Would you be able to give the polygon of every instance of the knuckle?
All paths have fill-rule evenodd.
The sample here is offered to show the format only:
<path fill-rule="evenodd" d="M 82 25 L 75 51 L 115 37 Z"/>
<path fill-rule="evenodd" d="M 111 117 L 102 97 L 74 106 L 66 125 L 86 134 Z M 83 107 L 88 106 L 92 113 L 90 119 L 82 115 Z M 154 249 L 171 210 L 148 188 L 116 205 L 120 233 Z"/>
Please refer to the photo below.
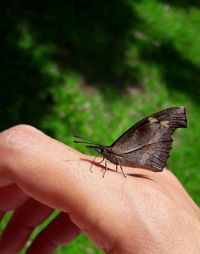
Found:
<path fill-rule="evenodd" d="M 29 125 L 21 124 L 10 128 L 0 133 L 0 144 L 1 148 L 3 148 L 11 150 L 21 149 L 27 144 L 30 139 L 30 137 L 33 137 L 37 132 L 41 132 L 40 131 Z"/>
<path fill-rule="evenodd" d="M 24 154 L 24 151 L 29 151 L 30 149 L 31 139 L 36 135 L 33 133 L 39 132 L 38 130 L 33 127 L 26 125 L 19 125 L 12 127 L 0 133 L 0 173 L 1 177 L 0 186 L 4 186 L 6 184 L 10 183 L 10 174 L 12 174 L 12 170 L 16 169 L 16 167 L 21 158 L 23 158 L 22 154 Z"/>

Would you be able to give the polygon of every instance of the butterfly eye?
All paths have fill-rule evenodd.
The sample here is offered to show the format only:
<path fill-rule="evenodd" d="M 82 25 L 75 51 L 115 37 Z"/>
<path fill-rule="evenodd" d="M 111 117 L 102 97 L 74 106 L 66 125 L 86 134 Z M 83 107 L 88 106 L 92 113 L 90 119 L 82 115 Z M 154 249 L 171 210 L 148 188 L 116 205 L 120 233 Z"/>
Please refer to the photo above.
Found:
<path fill-rule="evenodd" d="M 98 147 L 95 149 L 98 153 L 102 153 L 103 152 L 103 148 L 99 147 Z"/>
<path fill-rule="evenodd" d="M 103 155 L 107 154 L 107 149 L 106 149 L 103 147 L 99 147 L 99 149 L 98 147 L 96 151 L 101 154 Z"/>

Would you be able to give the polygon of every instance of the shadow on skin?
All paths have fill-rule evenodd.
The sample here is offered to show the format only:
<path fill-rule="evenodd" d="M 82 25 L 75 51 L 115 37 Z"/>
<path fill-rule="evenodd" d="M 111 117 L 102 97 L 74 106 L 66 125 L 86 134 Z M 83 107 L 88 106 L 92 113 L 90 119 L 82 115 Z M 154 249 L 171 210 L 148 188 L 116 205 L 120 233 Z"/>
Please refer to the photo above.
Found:
<path fill-rule="evenodd" d="M 79 158 L 83 161 L 86 161 L 91 163 L 91 165 L 90 170 L 93 171 L 91 170 L 93 165 L 94 165 L 101 168 L 101 170 L 105 170 L 105 166 L 101 164 L 102 161 L 101 159 L 101 162 L 97 162 L 93 160 L 83 158 Z M 139 174 L 135 173 L 128 173 L 125 175 L 138 178 L 148 179 L 149 180 L 153 180 L 148 176 L 143 174 L 137 173 Z M 107 166 L 106 172 L 107 170 L 110 171 L 118 173 L 121 173 L 123 175 L 121 172 L 115 170 L 108 167 Z"/>

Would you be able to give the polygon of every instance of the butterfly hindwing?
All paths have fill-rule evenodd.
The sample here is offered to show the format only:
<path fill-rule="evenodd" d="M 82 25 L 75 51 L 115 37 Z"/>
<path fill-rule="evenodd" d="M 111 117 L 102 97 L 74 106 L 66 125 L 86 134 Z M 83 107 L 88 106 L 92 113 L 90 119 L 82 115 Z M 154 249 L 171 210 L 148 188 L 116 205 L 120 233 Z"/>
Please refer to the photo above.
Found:
<path fill-rule="evenodd" d="M 155 171 L 160 171 L 166 166 L 166 162 L 170 152 L 172 145 L 172 140 L 171 136 L 176 128 L 182 128 L 187 126 L 186 116 L 184 107 L 174 107 L 163 110 L 152 115 L 146 117 L 142 120 L 137 123 L 128 130 L 121 136 L 111 145 L 113 154 L 119 157 L 118 162 L 123 166 L 138 166 L 146 168 Z"/>
<path fill-rule="evenodd" d="M 171 136 L 164 128 L 164 127 L 158 125 L 154 126 L 156 124 L 145 124 L 145 125 L 136 130 L 136 137 L 140 131 L 140 128 L 144 128 L 144 130 L 146 126 L 147 131 L 146 136 L 145 134 L 139 143 L 138 141 L 138 146 L 131 149 L 129 151 L 120 153 L 120 164 L 124 166 L 139 166 L 155 171 L 160 171 L 166 166 L 166 162 L 170 152 L 172 144 L 172 140 Z M 149 131 L 154 134 L 156 135 L 149 135 Z M 157 129 L 157 133 L 156 134 L 154 133 Z M 153 129 L 152 131 L 149 129 Z M 115 151 L 115 150 L 113 152 L 117 153 Z"/>

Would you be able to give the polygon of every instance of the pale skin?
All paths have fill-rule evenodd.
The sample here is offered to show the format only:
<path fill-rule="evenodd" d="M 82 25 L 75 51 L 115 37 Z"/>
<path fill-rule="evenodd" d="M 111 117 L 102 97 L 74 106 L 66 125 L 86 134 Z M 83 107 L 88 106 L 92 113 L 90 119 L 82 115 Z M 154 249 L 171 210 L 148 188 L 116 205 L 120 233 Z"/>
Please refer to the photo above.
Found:
<path fill-rule="evenodd" d="M 165 168 L 162 172 L 156 173 L 143 169 L 123 167 L 124 172 L 133 174 L 125 177 L 119 172 L 115 172 L 115 165 L 108 164 L 109 169 L 103 178 L 103 168 L 97 164 L 93 165 L 92 172 L 90 172 L 90 167 L 93 157 L 81 153 L 47 136 L 31 126 L 19 125 L 0 133 L 0 218 L 6 211 L 14 210 L 14 215 L 1 235 L 0 248 L 0 254 L 15 254 L 24 246 L 33 229 L 41 224 L 56 208 L 63 212 L 50 223 L 46 229 L 42 231 L 28 249 L 27 254 L 39 253 L 46 254 L 53 253 L 58 244 L 67 244 L 83 232 L 101 249 L 108 254 L 199 254 L 200 250 L 200 210 L 187 193 L 175 176 Z M 97 158 L 98 162 L 102 158 Z"/>

